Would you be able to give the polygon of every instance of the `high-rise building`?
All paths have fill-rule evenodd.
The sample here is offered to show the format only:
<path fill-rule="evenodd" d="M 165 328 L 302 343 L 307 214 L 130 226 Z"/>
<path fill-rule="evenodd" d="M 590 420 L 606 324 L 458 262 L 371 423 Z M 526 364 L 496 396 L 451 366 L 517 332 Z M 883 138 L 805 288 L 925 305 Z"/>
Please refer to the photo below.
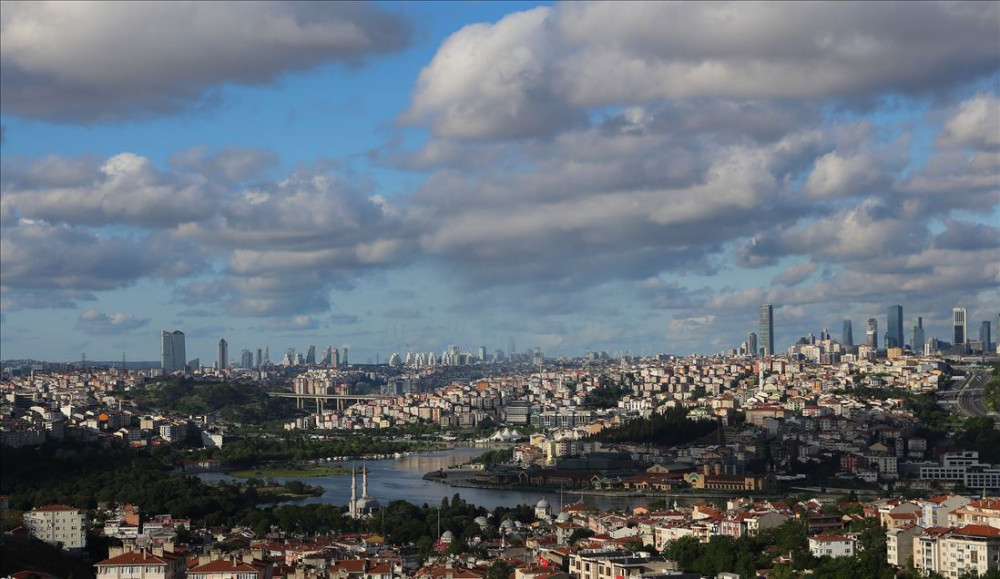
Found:
<path fill-rule="evenodd" d="M 774 337 L 773 332 L 774 328 L 773 319 L 773 308 L 772 304 L 765 304 L 760 306 L 759 321 L 759 328 L 760 346 L 763 356 L 770 356 L 774 355 Z"/>
<path fill-rule="evenodd" d="M 171 332 L 165 330 L 161 332 L 161 367 L 164 373 L 171 373 L 184 369 L 186 361 L 185 340 L 185 334 L 179 330 Z"/>
<path fill-rule="evenodd" d="M 218 355 L 217 368 L 220 370 L 224 370 L 227 368 L 229 359 L 228 354 L 228 346 L 227 342 L 224 338 L 220 340 L 218 346 Z"/>
<path fill-rule="evenodd" d="M 307 348 L 307 352 L 305 360 L 305 364 L 314 365 L 316 362 L 316 349 L 315 345 L 309 345 Z"/>
<path fill-rule="evenodd" d="M 911 346 L 912 351 L 918 354 L 923 354 L 924 350 L 925 338 L 924 329 L 922 325 L 922 317 L 917 316 L 912 319 Z"/>
<path fill-rule="evenodd" d="M 241 351 L 241 367 L 247 369 L 252 368 L 253 364 L 253 355 L 250 350 L 245 349 Z"/>
<path fill-rule="evenodd" d="M 338 348 L 333 348 L 331 354 L 330 366 L 336 368 L 340 366 L 340 356 Z"/>
<path fill-rule="evenodd" d="M 270 364 L 269 352 L 269 348 L 270 347 L 266 346 L 263 349 L 263 354 L 262 365 L 269 366 Z"/>
<path fill-rule="evenodd" d="M 878 349 L 878 327 L 876 318 L 870 318 L 867 320 L 866 339 L 866 345 L 874 349 Z"/>
<path fill-rule="evenodd" d="M 980 327 L 979 334 L 983 354 L 990 353 L 993 351 L 991 340 L 991 321 L 982 321 Z"/>
<path fill-rule="evenodd" d="M 747 353 L 754 357 L 759 356 L 758 345 L 758 341 L 757 334 L 753 332 L 749 332 L 746 339 L 747 347 Z"/>
<path fill-rule="evenodd" d="M 346 367 L 347 366 L 349 365 L 348 358 L 348 347 L 344 347 L 343 349 L 343 353 L 341 361 L 342 365 Z"/>
<path fill-rule="evenodd" d="M 966 308 L 956 307 L 953 310 L 953 343 L 957 345 L 962 344 L 966 344 L 968 339 L 968 330 L 966 316 Z"/>
<path fill-rule="evenodd" d="M 852 320 L 846 318 L 843 322 L 842 345 L 847 346 L 853 346 L 853 337 Z"/>
<path fill-rule="evenodd" d="M 255 364 L 254 368 L 258 368 L 261 367 L 263 362 L 262 349 L 258 348 L 256 351 Z"/>
<path fill-rule="evenodd" d="M 887 338 L 885 346 L 887 348 L 897 347 L 902 348 L 905 344 L 904 340 L 903 325 L 903 309 L 901 305 L 892 305 L 887 308 Z"/>

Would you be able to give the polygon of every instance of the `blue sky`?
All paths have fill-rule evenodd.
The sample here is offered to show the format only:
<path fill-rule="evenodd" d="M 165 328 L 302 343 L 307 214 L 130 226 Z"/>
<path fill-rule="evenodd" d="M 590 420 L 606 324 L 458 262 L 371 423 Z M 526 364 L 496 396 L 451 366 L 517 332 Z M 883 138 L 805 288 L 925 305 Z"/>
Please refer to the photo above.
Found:
<path fill-rule="evenodd" d="M 886 305 L 900 303 L 907 318 L 923 316 L 928 335 L 946 338 L 952 306 L 967 307 L 973 336 L 982 320 L 998 321 L 1000 272 L 1000 4 L 515 3 L 55 3 L 6 5 L 2 18 L 2 173 L 0 177 L 0 354 L 5 358 L 156 360 L 160 328 L 186 331 L 189 355 L 212 363 L 218 338 L 226 337 L 233 359 L 243 349 L 349 345 L 355 362 L 406 350 L 438 352 L 450 343 L 475 348 L 540 347 L 549 355 L 579 355 L 591 349 L 634 354 L 712 352 L 737 346 L 756 325 L 758 304 L 775 303 L 778 348 L 825 327 L 839 335 L 842 318 L 885 320 Z"/>

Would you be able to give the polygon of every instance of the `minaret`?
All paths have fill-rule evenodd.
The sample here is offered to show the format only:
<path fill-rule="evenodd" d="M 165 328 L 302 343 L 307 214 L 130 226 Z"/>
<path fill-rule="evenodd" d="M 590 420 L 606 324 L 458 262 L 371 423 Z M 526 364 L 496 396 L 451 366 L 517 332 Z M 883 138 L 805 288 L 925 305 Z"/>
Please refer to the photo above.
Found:
<path fill-rule="evenodd" d="M 368 489 L 367 466 L 366 461 L 363 464 L 363 476 L 362 497 L 369 498 Z"/>
<path fill-rule="evenodd" d="M 349 514 L 350 518 L 355 519 L 357 518 L 356 508 L 357 494 L 356 475 L 354 466 L 352 466 L 352 474 L 351 493 L 351 497 L 349 505 Z"/>

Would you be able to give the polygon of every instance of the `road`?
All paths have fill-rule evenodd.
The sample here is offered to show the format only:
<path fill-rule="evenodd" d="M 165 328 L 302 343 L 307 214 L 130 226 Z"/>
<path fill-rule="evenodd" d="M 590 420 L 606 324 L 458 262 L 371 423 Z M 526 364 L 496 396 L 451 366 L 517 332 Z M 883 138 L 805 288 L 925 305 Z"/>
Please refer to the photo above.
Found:
<path fill-rule="evenodd" d="M 990 373 L 983 371 L 972 371 L 967 380 L 958 392 L 956 398 L 956 405 L 960 414 L 966 417 L 972 417 L 987 416 L 992 417 L 995 421 L 1000 422 L 1000 417 L 995 413 L 991 413 L 985 406 L 982 398 L 983 390 L 990 378 Z"/>

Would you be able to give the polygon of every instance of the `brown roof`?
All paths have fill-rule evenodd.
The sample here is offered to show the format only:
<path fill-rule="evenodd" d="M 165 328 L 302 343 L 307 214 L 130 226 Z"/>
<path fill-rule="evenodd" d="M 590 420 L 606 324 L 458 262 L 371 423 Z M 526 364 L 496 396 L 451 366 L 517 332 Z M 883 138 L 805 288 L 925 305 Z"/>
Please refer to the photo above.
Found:
<path fill-rule="evenodd" d="M 230 571 L 237 572 L 250 572 L 255 573 L 267 564 L 255 564 L 243 562 L 242 560 L 222 559 L 213 561 L 188 569 L 187 573 L 217 573 Z"/>
<path fill-rule="evenodd" d="M 70 511 L 85 512 L 85 510 L 74 507 L 67 506 L 63 505 L 49 505 L 32 509 L 32 512 L 46 511 L 47 512 L 66 511 Z"/>
<path fill-rule="evenodd" d="M 155 555 L 146 551 L 132 551 L 97 563 L 98 566 L 146 565 L 165 565 L 177 560 L 180 557 L 176 554 L 164 552 L 163 556 Z"/>

